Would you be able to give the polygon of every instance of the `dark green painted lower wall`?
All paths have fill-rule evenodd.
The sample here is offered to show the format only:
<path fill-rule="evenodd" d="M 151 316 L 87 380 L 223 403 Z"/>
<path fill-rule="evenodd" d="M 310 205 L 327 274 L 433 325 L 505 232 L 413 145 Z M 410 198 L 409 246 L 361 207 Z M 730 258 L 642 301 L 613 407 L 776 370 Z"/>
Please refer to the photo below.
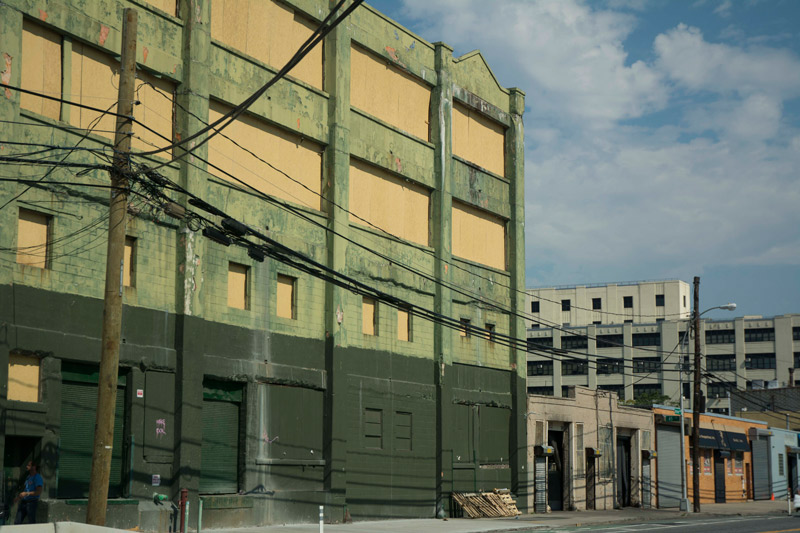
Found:
<path fill-rule="evenodd" d="M 112 523 L 130 526 L 133 501 L 145 515 L 154 491 L 176 500 L 181 488 L 189 488 L 193 510 L 203 497 L 205 527 L 229 527 L 316 521 L 319 505 L 325 505 L 327 520 L 340 523 L 348 514 L 354 520 L 434 517 L 442 500 L 449 511 L 449 492 L 513 486 L 515 444 L 515 422 L 524 417 L 512 415 L 514 386 L 524 390 L 522 379 L 511 372 L 465 365 L 450 365 L 443 369 L 431 360 L 372 350 L 333 347 L 330 343 L 235 327 L 146 309 L 125 307 L 120 371 L 124 377 L 125 422 L 121 482 L 125 505 L 108 507 Z M 62 409 L 62 368 L 75 363 L 93 366 L 99 361 L 102 301 L 19 286 L 0 286 L 0 434 L 0 454 L 6 447 L 34 441 L 45 481 L 45 519 L 80 519 L 80 506 L 58 499 L 59 440 Z M 239 383 L 240 395 L 229 399 L 238 403 L 239 418 L 231 428 L 238 450 L 237 495 L 201 495 L 203 421 L 204 378 Z M 41 356 L 41 404 L 5 401 L 9 351 L 19 351 Z"/>

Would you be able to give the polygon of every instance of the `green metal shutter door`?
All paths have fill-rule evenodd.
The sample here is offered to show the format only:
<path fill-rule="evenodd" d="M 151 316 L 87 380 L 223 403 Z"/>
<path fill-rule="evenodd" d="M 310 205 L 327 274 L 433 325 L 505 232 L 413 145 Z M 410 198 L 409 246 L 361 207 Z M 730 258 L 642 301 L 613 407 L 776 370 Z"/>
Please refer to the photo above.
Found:
<path fill-rule="evenodd" d="M 231 402 L 203 399 L 203 432 L 201 454 L 200 492 L 208 494 L 235 494 L 238 490 L 238 454 L 239 424 L 239 404 Z"/>
<path fill-rule="evenodd" d="M 88 383 L 62 382 L 62 406 L 59 453 L 58 480 L 58 498 L 84 498 L 88 496 L 95 428 L 97 400 L 97 385 Z M 109 489 L 109 497 L 121 497 L 124 409 L 124 388 L 117 390 L 114 433 Z"/>

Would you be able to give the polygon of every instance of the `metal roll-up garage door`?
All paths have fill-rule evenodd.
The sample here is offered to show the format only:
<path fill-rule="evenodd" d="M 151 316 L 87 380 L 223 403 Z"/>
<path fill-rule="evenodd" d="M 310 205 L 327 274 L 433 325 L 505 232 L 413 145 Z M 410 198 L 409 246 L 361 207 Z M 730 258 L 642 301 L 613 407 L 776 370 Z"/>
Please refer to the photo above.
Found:
<path fill-rule="evenodd" d="M 681 498 L 681 470 L 683 463 L 680 453 L 680 427 L 658 425 L 657 430 L 657 441 L 658 463 L 657 473 L 658 493 L 658 508 L 664 508 L 679 507 Z"/>
<path fill-rule="evenodd" d="M 240 404 L 242 397 L 241 385 L 233 383 L 216 382 L 204 379 L 204 392 L 202 416 L 203 429 L 201 452 L 200 492 L 206 494 L 235 494 L 238 490 L 239 428 Z"/>
<path fill-rule="evenodd" d="M 768 437 L 764 436 L 754 436 L 752 440 L 753 476 L 753 480 L 754 500 L 761 500 L 770 499 L 771 495 L 770 484 L 770 468 L 769 445 Z"/>

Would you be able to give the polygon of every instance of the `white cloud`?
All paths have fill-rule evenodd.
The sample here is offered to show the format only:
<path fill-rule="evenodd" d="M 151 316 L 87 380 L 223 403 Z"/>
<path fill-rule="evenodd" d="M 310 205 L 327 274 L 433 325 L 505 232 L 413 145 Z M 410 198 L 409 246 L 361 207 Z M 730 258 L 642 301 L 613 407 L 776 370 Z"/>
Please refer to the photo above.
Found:
<path fill-rule="evenodd" d="M 653 38 L 654 61 L 630 63 L 623 43 L 635 27 L 637 18 L 608 9 L 598 10 L 579 0 L 510 2 L 404 0 L 409 13 L 428 24 L 428 34 L 463 51 L 480 48 L 502 83 L 524 89 L 531 112 L 526 115 L 526 231 L 529 283 L 540 284 L 663 278 L 703 272 L 705 264 L 800 264 L 797 230 L 800 225 L 800 179 L 800 129 L 783 114 L 787 100 L 800 96 L 800 60 L 787 50 L 750 45 L 738 46 L 708 42 L 700 30 L 682 24 Z"/>
<path fill-rule="evenodd" d="M 658 72 L 642 62 L 627 64 L 627 56 L 622 43 L 634 28 L 635 18 L 613 11 L 595 11 L 582 2 L 575 0 L 533 2 L 513 1 L 499 3 L 477 0 L 432 2 L 428 0 L 405 0 L 406 12 L 427 24 L 431 33 L 460 49 L 471 50 L 478 45 L 504 83 L 512 76 L 523 79 L 530 101 L 538 102 L 537 112 L 555 111 L 561 118 L 581 122 L 583 127 L 605 127 L 621 119 L 638 117 L 665 104 L 668 95 Z"/>
<path fill-rule="evenodd" d="M 712 11 L 716 14 L 720 16 L 725 18 L 730 17 L 731 13 L 732 4 L 731 0 L 724 0 Z"/>
<path fill-rule="evenodd" d="M 656 37 L 654 45 L 658 57 L 657 66 L 674 81 L 688 89 L 698 91 L 709 91 L 720 94 L 735 93 L 742 95 L 759 92 L 785 97 L 800 95 L 800 60 L 790 52 L 772 48 L 752 48 L 746 49 L 705 41 L 699 29 L 681 24 L 672 30 Z"/>

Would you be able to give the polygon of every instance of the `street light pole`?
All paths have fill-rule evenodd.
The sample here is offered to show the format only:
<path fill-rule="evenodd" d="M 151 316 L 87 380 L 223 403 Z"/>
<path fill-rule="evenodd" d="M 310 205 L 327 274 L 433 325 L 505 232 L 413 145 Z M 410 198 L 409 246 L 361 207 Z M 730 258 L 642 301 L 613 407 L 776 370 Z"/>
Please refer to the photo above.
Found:
<path fill-rule="evenodd" d="M 700 428 L 700 405 L 701 383 L 701 364 L 699 318 L 699 292 L 700 278 L 695 275 L 694 280 L 693 307 L 693 324 L 695 340 L 694 347 L 694 366 L 693 409 L 692 454 L 693 506 L 694 512 L 700 512 L 700 450 L 699 446 Z"/>

